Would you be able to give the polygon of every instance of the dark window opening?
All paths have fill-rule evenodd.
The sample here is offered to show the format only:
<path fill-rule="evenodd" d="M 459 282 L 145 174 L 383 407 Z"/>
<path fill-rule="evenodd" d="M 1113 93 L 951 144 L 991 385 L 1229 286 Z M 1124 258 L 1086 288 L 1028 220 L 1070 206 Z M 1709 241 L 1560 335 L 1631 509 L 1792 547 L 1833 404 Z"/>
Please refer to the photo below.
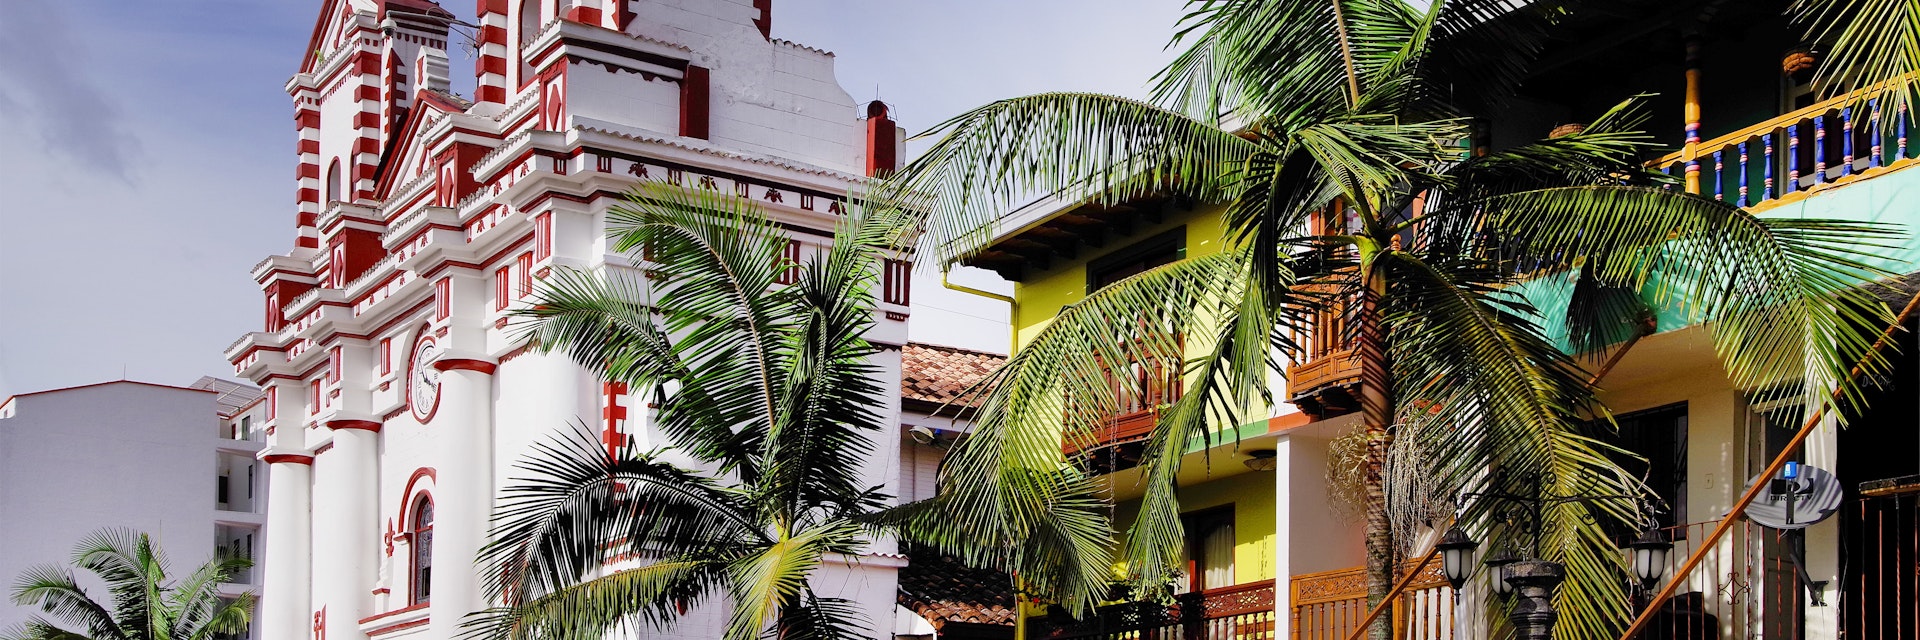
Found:
<path fill-rule="evenodd" d="M 1185 227 L 1179 227 L 1114 252 L 1088 263 L 1088 294 L 1094 292 L 1118 281 L 1154 268 L 1177 261 L 1185 257 Z"/>
<path fill-rule="evenodd" d="M 1689 524 L 1687 510 L 1688 474 L 1687 458 L 1688 417 L 1686 404 L 1682 403 L 1616 417 L 1618 432 L 1608 433 L 1605 423 L 1597 424 L 1601 439 L 1632 454 L 1609 452 L 1608 456 L 1633 477 L 1641 478 L 1661 504 L 1656 506 L 1655 520 L 1661 528 Z M 1615 532 L 1630 537 L 1630 532 Z"/>
<path fill-rule="evenodd" d="M 410 602 L 414 604 L 430 602 L 432 567 L 432 547 L 433 503 L 427 496 L 421 496 L 416 503 L 411 518 L 412 530 L 408 532 L 412 568 L 410 582 Z"/>
<path fill-rule="evenodd" d="M 1196 592 L 1229 587 L 1236 584 L 1234 551 L 1236 543 L 1233 505 L 1228 505 L 1182 515 L 1187 535 L 1188 580 L 1181 592 Z"/>

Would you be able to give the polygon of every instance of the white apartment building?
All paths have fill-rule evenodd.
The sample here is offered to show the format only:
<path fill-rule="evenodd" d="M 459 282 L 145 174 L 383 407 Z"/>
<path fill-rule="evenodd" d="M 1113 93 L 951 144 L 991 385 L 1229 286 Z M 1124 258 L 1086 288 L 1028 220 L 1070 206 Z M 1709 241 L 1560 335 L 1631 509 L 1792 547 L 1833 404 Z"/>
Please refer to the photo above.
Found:
<path fill-rule="evenodd" d="M 253 269 L 265 299 L 265 324 L 226 349 L 235 373 L 261 386 L 272 511 L 260 635 L 267 640 L 453 639 L 464 615 L 487 607 L 475 554 L 486 539 L 494 502 L 529 446 L 582 419 L 611 441 L 654 447 L 666 441 L 650 427 L 644 391 L 607 383 L 563 357 L 531 353 L 506 326 L 506 316 L 554 266 L 614 271 L 642 268 L 639 258 L 611 252 L 603 234 L 605 213 L 638 181 L 667 181 L 753 199 L 790 233 L 789 256 L 819 250 L 868 175 L 897 169 L 902 136 L 882 103 L 858 104 L 835 82 L 833 54 L 770 37 L 771 0 L 479 0 L 471 31 L 429 0 L 323 0 L 303 64 L 287 84 L 298 130 L 293 243 Z M 878 638 L 889 636 L 903 556 L 887 541 L 829 568 L 838 596 L 861 602 Z M 887 261 L 872 341 L 884 348 L 877 361 L 887 386 L 899 386 L 912 266 L 902 257 Z M 450 93 L 449 37 L 478 42 L 477 87 L 472 100 Z M 722 619 L 696 609 L 668 637 L 715 638 Z M 866 480 L 898 488 L 901 460 L 889 454 L 869 461 Z M 896 446 L 898 434 L 875 434 L 881 452 Z M 897 425 L 899 397 L 891 396 L 884 408 Z"/>
<path fill-rule="evenodd" d="M 0 401 L 0 582 L 9 585 L 28 567 L 41 564 L 67 565 L 73 546 L 88 534 L 106 528 L 129 528 L 150 534 L 168 558 L 175 577 L 182 577 L 221 551 L 258 558 L 266 516 L 266 479 L 254 458 L 264 445 L 258 388 L 208 376 L 186 388 L 126 380 L 19 394 Z M 263 597 L 259 585 L 262 567 L 257 565 L 220 589 L 229 598 L 251 591 Z M 10 605 L 0 606 L 0 629 L 11 629 L 39 611 Z M 89 574 L 78 572 L 84 586 Z"/>

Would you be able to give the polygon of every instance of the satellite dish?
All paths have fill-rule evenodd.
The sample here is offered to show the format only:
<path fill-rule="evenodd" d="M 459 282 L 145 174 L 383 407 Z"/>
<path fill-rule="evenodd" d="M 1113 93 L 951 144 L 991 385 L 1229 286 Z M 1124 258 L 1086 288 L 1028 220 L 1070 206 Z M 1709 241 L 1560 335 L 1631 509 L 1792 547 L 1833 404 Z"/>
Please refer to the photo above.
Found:
<path fill-rule="evenodd" d="M 1816 524 L 1835 514 L 1843 502 L 1843 491 L 1841 485 L 1833 475 L 1819 468 L 1791 461 L 1778 477 L 1768 478 L 1754 477 L 1753 483 L 1767 483 L 1760 495 L 1745 511 L 1747 518 L 1754 522 L 1770 528 L 1786 530 L 1800 530 Z"/>

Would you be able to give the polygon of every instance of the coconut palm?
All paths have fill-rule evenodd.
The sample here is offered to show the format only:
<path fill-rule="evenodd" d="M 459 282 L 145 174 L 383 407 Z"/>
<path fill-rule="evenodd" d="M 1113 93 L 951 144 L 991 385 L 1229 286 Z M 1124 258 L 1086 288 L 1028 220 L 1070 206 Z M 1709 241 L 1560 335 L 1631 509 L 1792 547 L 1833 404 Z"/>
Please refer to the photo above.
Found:
<path fill-rule="evenodd" d="M 578 427 L 518 464 L 527 475 L 506 490 L 483 560 L 490 565 L 488 591 L 499 605 L 470 621 L 474 638 L 599 639 L 618 627 L 668 627 L 691 606 L 719 599 L 732 610 L 725 637 L 742 640 L 772 632 L 785 639 L 866 637 L 854 604 L 817 593 L 813 577 L 827 555 L 858 553 L 871 539 L 866 520 L 889 500 L 861 474 L 881 427 L 883 396 L 868 358 L 878 350 L 861 337 L 872 323 L 876 261 L 894 233 L 882 216 L 861 214 L 847 220 L 830 251 L 799 266 L 782 259 L 787 235 L 748 199 L 656 183 L 637 190 L 606 216 L 612 248 L 652 262 L 645 274 L 610 269 L 597 273 L 558 267 L 537 292 L 538 304 L 520 314 L 523 333 L 539 350 L 564 354 L 610 379 L 659 394 L 656 425 L 671 443 L 660 450 L 608 449 Z M 695 462 L 700 472 L 674 462 Z"/>
<path fill-rule="evenodd" d="M 1584 435 L 1583 424 L 1605 412 L 1577 353 L 1616 339 L 1640 300 L 1710 325 L 1716 349 L 1737 385 L 1784 389 L 1784 382 L 1834 379 L 1869 346 L 1862 332 L 1888 314 L 1852 284 L 1879 275 L 1863 263 L 1861 239 L 1885 238 L 1888 230 L 1850 222 L 1769 218 L 1678 190 L 1637 163 L 1652 147 L 1631 99 L 1581 133 L 1483 154 L 1462 154 L 1466 112 L 1493 108 L 1517 84 L 1561 3 L 1534 3 L 1516 11 L 1508 0 L 1197 0 L 1176 41 L 1188 47 L 1157 79 L 1158 105 L 1095 94 L 1044 94 L 993 102 L 935 127 L 938 143 L 898 175 L 894 196 L 927 212 L 922 249 L 942 261 L 963 259 L 984 245 L 1001 213 L 1036 193 L 1109 205 L 1148 195 L 1172 195 L 1218 206 L 1231 249 L 1158 267 L 1106 287 L 1065 308 L 986 382 L 973 436 L 944 467 L 946 493 L 916 516 L 914 534 L 976 562 L 1017 572 L 1024 586 L 1081 612 L 1105 595 L 1114 553 L 1100 483 L 1062 454 L 1062 438 L 1086 440 L 1138 390 L 1112 388 L 1103 374 L 1108 363 L 1186 360 L 1186 393 L 1160 416 L 1141 463 L 1143 497 L 1122 552 L 1128 579 L 1152 594 L 1180 572 L 1183 537 L 1175 473 L 1189 444 L 1217 437 L 1207 426 L 1241 423 L 1273 402 L 1267 380 L 1296 350 L 1288 337 L 1308 329 L 1304 311 L 1343 309 L 1361 372 L 1360 403 L 1366 438 L 1366 572 L 1370 604 L 1382 601 L 1417 516 L 1463 492 L 1495 489 L 1560 498 L 1646 495 L 1643 487 L 1608 460 L 1608 446 Z M 1570 575 L 1558 598 L 1561 638 L 1610 638 L 1628 615 L 1617 550 L 1604 531 L 1636 519 L 1637 499 L 1562 502 L 1546 511 L 1540 540 L 1514 535 L 1481 500 L 1462 505 L 1461 522 L 1496 544 L 1525 543 L 1537 556 L 1566 564 Z M 1422 465 L 1423 486 L 1388 484 L 1396 465 Z M 1370 633 L 1389 637 L 1384 618 Z"/>
<path fill-rule="evenodd" d="M 34 614 L 23 626 L 0 635 L 7 640 L 207 640 L 247 630 L 255 599 L 250 592 L 228 600 L 220 595 L 218 587 L 252 565 L 248 558 L 219 555 L 178 580 L 169 576 L 166 560 L 146 534 L 126 529 L 105 529 L 86 536 L 74 548 L 70 565 L 92 573 L 105 585 L 111 601 L 96 601 L 65 566 L 45 565 L 32 567 L 19 576 L 12 590 L 12 603 L 25 607 L 35 607 L 52 618 Z"/>

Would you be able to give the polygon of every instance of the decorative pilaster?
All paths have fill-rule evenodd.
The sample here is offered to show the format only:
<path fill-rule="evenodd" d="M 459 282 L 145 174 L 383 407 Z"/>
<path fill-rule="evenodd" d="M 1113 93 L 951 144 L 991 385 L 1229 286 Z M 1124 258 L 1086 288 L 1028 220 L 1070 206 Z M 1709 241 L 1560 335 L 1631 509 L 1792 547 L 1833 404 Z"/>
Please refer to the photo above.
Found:
<path fill-rule="evenodd" d="M 493 492 L 493 362 L 455 353 L 443 357 L 433 366 L 442 372 L 439 410 L 431 428 L 444 434 L 436 465 L 435 535 L 432 553 L 433 563 L 431 613 L 432 638 L 458 638 L 464 616 L 489 606 L 481 588 L 483 577 L 476 558 L 489 530 Z"/>

